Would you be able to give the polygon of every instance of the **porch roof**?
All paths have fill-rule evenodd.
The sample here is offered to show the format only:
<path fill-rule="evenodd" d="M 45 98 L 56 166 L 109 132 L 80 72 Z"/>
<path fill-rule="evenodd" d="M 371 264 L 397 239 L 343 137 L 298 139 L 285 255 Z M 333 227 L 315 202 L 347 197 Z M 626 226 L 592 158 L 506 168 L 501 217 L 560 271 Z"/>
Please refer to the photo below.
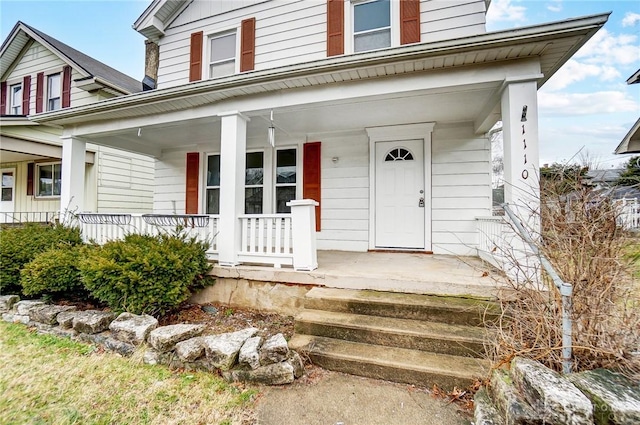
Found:
<path fill-rule="evenodd" d="M 108 120 L 138 117 L 185 110 L 235 97 L 300 88 L 404 74 L 532 58 L 538 58 L 542 75 L 535 75 L 540 87 L 606 22 L 610 13 L 605 13 L 551 23 L 431 43 L 424 43 L 330 58 L 310 62 L 195 82 L 179 86 L 133 94 L 73 108 L 32 115 L 30 119 L 39 123 L 61 126 Z"/>

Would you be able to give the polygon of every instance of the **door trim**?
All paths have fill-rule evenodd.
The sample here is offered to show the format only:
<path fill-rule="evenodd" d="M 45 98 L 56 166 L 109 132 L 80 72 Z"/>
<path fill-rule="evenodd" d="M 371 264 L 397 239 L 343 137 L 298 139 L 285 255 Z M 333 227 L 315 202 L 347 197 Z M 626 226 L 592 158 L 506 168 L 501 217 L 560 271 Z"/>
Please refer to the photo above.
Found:
<path fill-rule="evenodd" d="M 376 174 L 375 147 L 377 142 L 388 142 L 421 139 L 424 143 L 423 148 L 425 200 L 429 203 L 425 206 L 424 241 L 424 249 L 416 251 L 432 251 L 431 223 L 432 211 L 432 177 L 431 156 L 432 134 L 435 123 L 420 123 L 418 124 L 410 124 L 391 126 L 375 127 L 365 128 L 369 139 L 369 152 L 370 156 L 369 171 L 369 250 L 375 250 L 376 193 Z"/>

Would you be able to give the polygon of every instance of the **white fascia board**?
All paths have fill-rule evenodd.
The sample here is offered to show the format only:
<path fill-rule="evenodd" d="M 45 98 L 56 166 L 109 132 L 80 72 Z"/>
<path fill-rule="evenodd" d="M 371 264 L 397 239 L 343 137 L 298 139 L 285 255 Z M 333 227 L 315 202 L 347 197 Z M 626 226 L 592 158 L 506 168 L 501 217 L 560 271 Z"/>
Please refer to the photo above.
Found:
<path fill-rule="evenodd" d="M 640 83 L 640 69 L 638 69 L 633 75 L 628 78 L 626 82 L 627 84 L 631 84 Z"/>
<path fill-rule="evenodd" d="M 636 141 L 640 140 L 640 117 L 635 123 L 616 148 L 614 152 L 616 154 L 621 154 L 636 153 L 640 152 L 640 148 L 636 149 L 628 147 L 632 141 Z"/>
<path fill-rule="evenodd" d="M 540 41 L 547 41 L 566 33 L 589 31 L 592 35 L 607 21 L 609 13 L 546 24 L 532 26 L 425 44 L 417 44 L 355 54 L 334 57 L 298 64 L 234 75 L 225 78 L 210 80 L 204 80 L 164 89 L 142 92 L 68 109 L 61 111 L 46 112 L 30 117 L 34 121 L 43 123 L 66 119 L 78 118 L 79 123 L 84 115 L 107 112 L 113 109 L 132 107 L 206 93 L 216 90 L 229 90 L 244 86 L 250 86 L 320 74 L 412 60 L 467 52 L 480 49 L 496 48 L 501 46 Z"/>

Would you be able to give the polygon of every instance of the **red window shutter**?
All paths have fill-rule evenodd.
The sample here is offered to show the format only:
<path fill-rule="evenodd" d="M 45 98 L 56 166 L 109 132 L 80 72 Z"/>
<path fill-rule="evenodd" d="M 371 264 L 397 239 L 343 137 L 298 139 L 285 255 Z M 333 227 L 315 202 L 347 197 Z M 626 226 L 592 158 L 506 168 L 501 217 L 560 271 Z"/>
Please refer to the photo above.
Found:
<path fill-rule="evenodd" d="M 242 72 L 254 70 L 255 64 L 255 18 L 250 18 L 242 21 L 241 26 L 241 50 L 240 71 Z"/>
<path fill-rule="evenodd" d="M 26 76 L 23 78 L 22 95 L 22 115 L 29 115 L 30 111 L 30 100 L 31 80 L 31 76 Z"/>
<path fill-rule="evenodd" d="M 186 190 L 185 213 L 188 214 L 198 214 L 198 193 L 199 171 L 199 152 L 192 152 L 187 154 L 186 163 Z"/>
<path fill-rule="evenodd" d="M 41 113 L 43 110 L 44 87 L 44 74 L 45 73 L 41 72 L 37 74 L 36 87 L 36 113 Z"/>
<path fill-rule="evenodd" d="M 400 7 L 400 21 L 401 45 L 420 42 L 421 35 L 420 30 L 420 0 L 401 0 Z"/>
<path fill-rule="evenodd" d="M 344 0 L 327 0 L 327 56 L 341 55 L 344 54 Z"/>
<path fill-rule="evenodd" d="M 202 31 L 191 34 L 190 49 L 190 60 L 189 77 L 189 81 L 197 81 L 202 79 L 202 66 L 203 44 L 203 32 Z"/>
<path fill-rule="evenodd" d="M 27 166 L 27 187 L 26 194 L 31 197 L 34 193 L 34 163 L 28 163 Z"/>
<path fill-rule="evenodd" d="M 63 69 L 62 97 L 62 108 L 66 108 L 70 107 L 71 93 L 71 84 L 72 70 L 70 66 L 65 66 Z"/>
<path fill-rule="evenodd" d="M 321 141 L 303 144 L 303 199 L 312 199 L 321 204 Z M 316 207 L 316 231 L 321 231 L 321 205 Z"/>
<path fill-rule="evenodd" d="M 0 115 L 4 115 L 7 114 L 7 107 L 6 103 L 7 97 L 7 86 L 6 82 L 1 82 L 0 85 Z"/>

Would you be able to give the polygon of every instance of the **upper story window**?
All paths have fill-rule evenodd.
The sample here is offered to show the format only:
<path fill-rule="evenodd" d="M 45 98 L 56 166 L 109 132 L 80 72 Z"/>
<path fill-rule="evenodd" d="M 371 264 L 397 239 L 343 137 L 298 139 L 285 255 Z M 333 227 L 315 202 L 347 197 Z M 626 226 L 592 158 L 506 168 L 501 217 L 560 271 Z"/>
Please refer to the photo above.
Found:
<path fill-rule="evenodd" d="M 9 113 L 11 115 L 20 115 L 22 110 L 22 84 L 16 84 L 11 86 L 10 87 L 10 103 L 9 108 L 10 106 Z"/>
<path fill-rule="evenodd" d="M 47 76 L 47 110 L 50 111 L 60 109 L 61 105 L 61 77 L 60 73 Z"/>
<path fill-rule="evenodd" d="M 209 78 L 221 77 L 234 74 L 236 71 L 236 54 L 237 50 L 236 45 L 236 31 L 213 35 L 209 39 L 210 46 L 209 65 Z"/>
<path fill-rule="evenodd" d="M 353 48 L 354 52 L 358 52 L 379 49 L 391 46 L 391 9 L 389 0 L 373 0 L 373 1 L 353 2 Z"/>

